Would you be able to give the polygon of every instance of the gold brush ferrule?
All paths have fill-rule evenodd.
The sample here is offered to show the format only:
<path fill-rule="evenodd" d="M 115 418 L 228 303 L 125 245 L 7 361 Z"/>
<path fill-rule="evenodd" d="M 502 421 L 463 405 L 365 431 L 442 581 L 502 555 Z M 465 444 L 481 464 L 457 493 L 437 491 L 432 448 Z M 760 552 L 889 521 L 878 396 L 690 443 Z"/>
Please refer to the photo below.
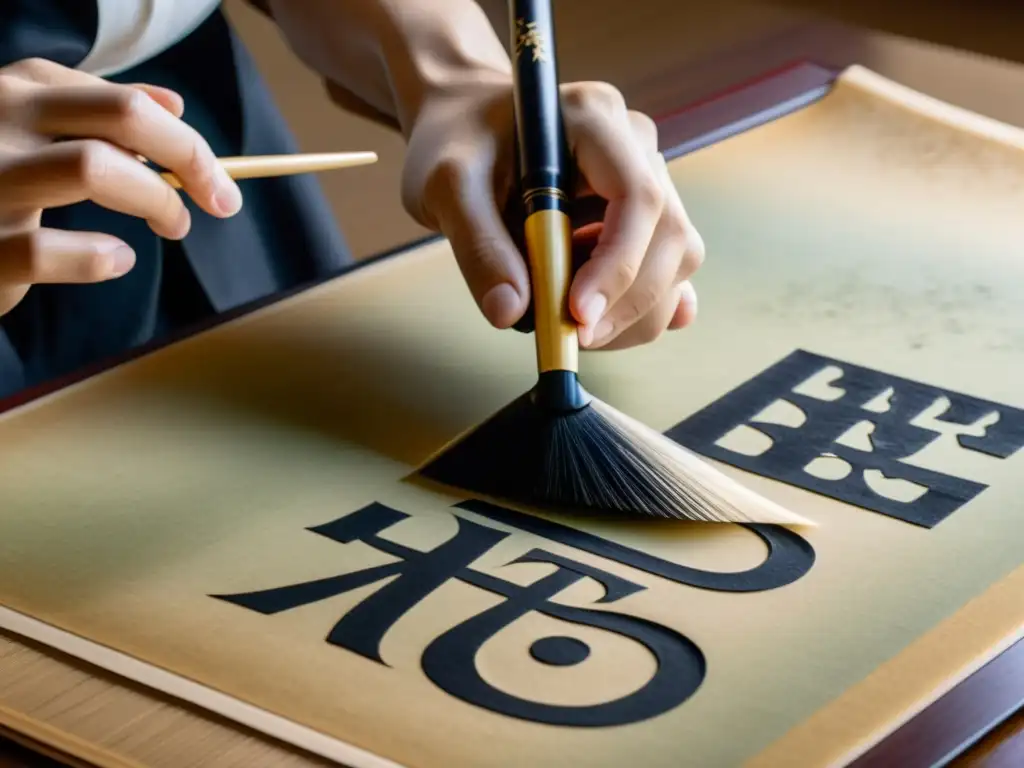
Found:
<path fill-rule="evenodd" d="M 569 311 L 568 295 L 573 276 L 572 237 L 568 191 L 574 188 L 572 180 L 573 161 L 567 140 L 561 110 L 555 34 L 551 0 L 509 0 L 510 31 L 514 53 L 514 92 L 518 166 L 525 213 L 524 233 L 531 274 L 534 311 L 534 329 L 539 375 L 559 371 L 577 374 L 579 353 L 577 327 Z"/>
<path fill-rule="evenodd" d="M 558 370 L 578 372 L 578 344 L 577 325 L 570 313 L 568 297 L 573 274 L 572 267 L 572 231 L 570 217 L 556 206 L 532 211 L 525 220 L 525 239 L 531 271 L 535 321 L 535 340 L 539 373 Z"/>

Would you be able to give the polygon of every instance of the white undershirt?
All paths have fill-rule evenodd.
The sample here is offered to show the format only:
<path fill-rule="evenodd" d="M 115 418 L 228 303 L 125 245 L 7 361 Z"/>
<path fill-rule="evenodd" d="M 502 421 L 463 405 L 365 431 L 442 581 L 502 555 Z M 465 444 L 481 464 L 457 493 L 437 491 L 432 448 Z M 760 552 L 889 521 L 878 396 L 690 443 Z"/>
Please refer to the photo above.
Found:
<path fill-rule="evenodd" d="M 106 76 L 119 73 L 158 55 L 181 40 L 193 31 L 214 12 L 221 0 L 80 0 L 96 2 L 98 7 L 98 28 L 92 50 L 79 65 L 77 69 L 99 76 Z"/>

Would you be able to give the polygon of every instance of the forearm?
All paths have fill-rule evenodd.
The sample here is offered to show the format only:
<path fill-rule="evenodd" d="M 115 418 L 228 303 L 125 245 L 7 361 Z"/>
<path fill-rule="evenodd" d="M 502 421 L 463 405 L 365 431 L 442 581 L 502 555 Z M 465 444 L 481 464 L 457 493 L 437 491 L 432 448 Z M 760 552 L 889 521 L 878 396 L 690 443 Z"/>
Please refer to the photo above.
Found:
<path fill-rule="evenodd" d="M 494 0 L 305 0 L 265 0 L 261 4 L 271 14 L 297 56 L 336 87 L 335 99 L 345 103 L 336 90 L 343 89 L 382 115 L 394 119 L 407 136 L 423 104 L 430 96 L 443 92 L 456 93 L 462 85 L 477 85 L 485 81 L 507 82 L 511 75 L 511 65 L 505 48 L 481 6 Z"/>

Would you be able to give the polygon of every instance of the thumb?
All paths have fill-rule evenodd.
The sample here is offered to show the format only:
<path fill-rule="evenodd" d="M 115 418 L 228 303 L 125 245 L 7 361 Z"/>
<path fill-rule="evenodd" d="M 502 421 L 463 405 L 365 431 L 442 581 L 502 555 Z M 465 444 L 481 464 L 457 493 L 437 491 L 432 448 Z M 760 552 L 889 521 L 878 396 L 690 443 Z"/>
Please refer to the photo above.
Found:
<path fill-rule="evenodd" d="M 529 305 L 530 297 L 529 274 L 524 259 L 509 233 L 499 209 L 485 163 L 479 173 L 465 168 L 445 173 L 445 183 L 432 208 L 440 229 L 449 241 L 463 276 L 479 308 L 489 322 L 497 328 L 509 328 L 521 319 Z"/>

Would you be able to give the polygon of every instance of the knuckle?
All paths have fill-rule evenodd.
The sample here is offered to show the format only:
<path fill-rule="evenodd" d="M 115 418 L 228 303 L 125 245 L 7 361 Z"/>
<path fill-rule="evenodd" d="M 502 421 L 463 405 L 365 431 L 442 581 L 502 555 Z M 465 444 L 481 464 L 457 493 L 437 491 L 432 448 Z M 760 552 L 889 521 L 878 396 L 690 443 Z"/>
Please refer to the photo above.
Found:
<path fill-rule="evenodd" d="M 496 238 L 487 236 L 479 236 L 468 243 L 464 253 L 458 254 L 458 260 L 462 265 L 468 281 L 478 288 L 489 287 L 509 280 L 509 272 L 502 245 Z"/>
<path fill-rule="evenodd" d="M 684 250 L 689 250 L 691 242 L 691 234 L 685 218 L 678 210 L 666 210 L 662 218 L 661 225 L 667 237 L 671 240 L 680 244 Z"/>
<path fill-rule="evenodd" d="M 14 63 L 7 67 L 6 71 L 31 78 L 34 76 L 39 76 L 45 73 L 55 66 L 54 63 L 47 60 L 41 57 L 30 57 Z"/>
<path fill-rule="evenodd" d="M 703 240 L 699 234 L 694 231 L 689 231 L 687 237 L 687 243 L 681 265 L 682 277 L 686 279 L 699 269 L 704 264 L 706 257 L 706 252 Z"/>
<path fill-rule="evenodd" d="M 88 187 L 92 187 L 102 182 L 108 172 L 111 159 L 111 150 L 109 146 L 100 140 L 89 139 L 81 142 L 78 146 L 73 158 L 75 165 L 74 171 L 77 179 Z"/>
<path fill-rule="evenodd" d="M 3 70 L 0 70 L 0 106 L 14 98 L 18 90 L 18 79 L 9 74 L 5 74 Z"/>
<path fill-rule="evenodd" d="M 631 126 L 636 133 L 649 145 L 657 146 L 659 133 L 657 123 L 647 114 L 634 110 L 629 110 L 628 114 Z"/>
<path fill-rule="evenodd" d="M 502 247 L 497 238 L 489 234 L 480 234 L 473 238 L 468 246 L 466 255 L 481 267 L 489 272 L 499 271 L 503 264 L 501 256 Z"/>
<path fill-rule="evenodd" d="M 184 170 L 190 179 L 205 188 L 211 188 L 214 184 L 214 166 L 215 161 L 212 150 L 209 149 L 201 139 L 195 138 L 190 144 Z"/>
<path fill-rule="evenodd" d="M 650 116 L 643 112 L 636 110 L 629 110 L 628 113 L 631 123 L 638 129 L 646 131 L 657 132 L 657 124 Z"/>
<path fill-rule="evenodd" d="M 657 303 L 661 297 L 655 285 L 635 285 L 625 299 L 623 311 L 624 319 L 631 324 L 643 319 Z"/>
<path fill-rule="evenodd" d="M 43 234 L 40 230 L 35 230 L 21 237 L 20 247 L 24 271 L 28 282 L 32 282 L 42 271 L 46 253 L 46 246 Z"/>
<path fill-rule="evenodd" d="M 593 111 L 598 112 L 625 110 L 626 99 L 619 89 L 607 82 L 584 82 L 572 84 L 566 87 L 563 98 L 566 105 L 576 111 L 587 112 Z"/>
<path fill-rule="evenodd" d="M 129 136 L 137 135 L 142 131 L 149 98 L 145 93 L 135 88 L 126 87 L 118 89 L 112 95 L 111 107 L 113 116 L 117 122 L 122 132 Z"/>
<path fill-rule="evenodd" d="M 650 210 L 656 210 L 660 211 L 663 208 L 665 195 L 662 186 L 652 174 L 645 173 L 638 176 L 633 186 L 632 195 L 637 202 L 644 207 Z"/>
<path fill-rule="evenodd" d="M 633 285 L 639 272 L 639 265 L 631 261 L 623 259 L 616 259 L 608 269 L 610 281 L 621 289 L 626 289 Z"/>
<path fill-rule="evenodd" d="M 426 186 L 428 194 L 454 195 L 461 195 L 468 188 L 472 173 L 472 163 L 469 158 L 455 153 L 449 153 L 439 160 L 429 174 Z"/>

